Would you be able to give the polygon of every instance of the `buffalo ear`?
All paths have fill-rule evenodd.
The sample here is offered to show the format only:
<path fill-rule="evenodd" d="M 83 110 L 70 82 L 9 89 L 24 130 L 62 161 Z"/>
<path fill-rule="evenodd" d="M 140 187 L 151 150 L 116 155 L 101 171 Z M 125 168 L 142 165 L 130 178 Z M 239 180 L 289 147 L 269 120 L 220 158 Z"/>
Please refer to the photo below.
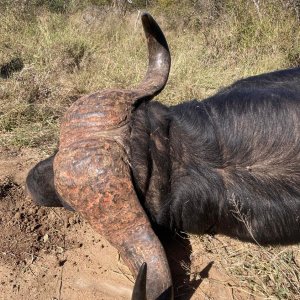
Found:
<path fill-rule="evenodd" d="M 141 266 L 138 273 L 133 290 L 132 296 L 131 300 L 146 300 L 146 283 L 147 267 L 147 263 L 144 262 Z"/>
<path fill-rule="evenodd" d="M 53 162 L 55 155 L 54 155 L 40 162 L 30 170 L 27 176 L 26 181 L 26 190 L 34 202 L 36 204 L 41 206 L 54 207 L 64 207 L 69 210 L 73 211 L 73 209 L 59 197 L 54 185 L 54 177 Z"/>

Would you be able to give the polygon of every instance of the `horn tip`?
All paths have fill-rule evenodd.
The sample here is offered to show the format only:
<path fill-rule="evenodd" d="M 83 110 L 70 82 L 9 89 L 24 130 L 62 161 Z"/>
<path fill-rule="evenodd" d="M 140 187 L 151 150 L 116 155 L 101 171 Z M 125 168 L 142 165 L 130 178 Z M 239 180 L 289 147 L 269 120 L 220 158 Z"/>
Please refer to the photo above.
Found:
<path fill-rule="evenodd" d="M 146 282 L 147 268 L 147 264 L 145 261 L 141 266 L 138 273 L 134 287 L 131 300 L 146 300 Z"/>
<path fill-rule="evenodd" d="M 144 11 L 141 13 L 141 17 L 142 19 L 145 18 L 151 17 L 150 13 L 146 12 L 148 11 Z"/>
<path fill-rule="evenodd" d="M 153 20 L 155 19 L 151 16 L 151 14 L 145 11 L 146 12 L 142 12 L 141 17 L 142 22 L 144 26 L 148 26 L 146 25 L 150 26 L 150 24 L 157 23 Z"/>

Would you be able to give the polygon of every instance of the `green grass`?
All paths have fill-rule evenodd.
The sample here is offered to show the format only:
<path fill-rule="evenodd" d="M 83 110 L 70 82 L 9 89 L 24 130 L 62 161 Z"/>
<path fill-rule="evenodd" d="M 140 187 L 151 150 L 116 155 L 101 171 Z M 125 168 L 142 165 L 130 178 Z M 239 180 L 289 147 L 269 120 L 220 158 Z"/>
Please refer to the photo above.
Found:
<path fill-rule="evenodd" d="M 56 0 L 50 6 L 49 1 L 41 1 L 42 5 L 36 6 L 34 0 L 21 9 L 0 9 L 1 16 L 0 31 L 0 67 L 5 65 L 14 58 L 20 58 L 24 64 L 24 68 L 5 79 L 0 77 L 0 144 L 9 147 L 36 147 L 50 152 L 57 147 L 60 118 L 68 106 L 82 95 L 108 87 L 127 87 L 134 86 L 143 78 L 147 65 L 147 55 L 145 41 L 138 16 L 138 10 L 134 8 L 125 14 L 118 14 L 109 7 L 88 5 L 104 4 L 109 1 L 67 1 L 65 6 L 61 6 L 63 1 Z M 158 98 L 163 103 L 171 105 L 194 98 L 202 99 L 240 78 L 282 68 L 296 66 L 300 61 L 300 27 L 296 17 L 294 8 L 278 0 L 267 0 L 256 9 L 253 1 L 224 1 L 221 7 L 218 1 L 178 1 L 159 0 L 148 8 L 160 23 L 168 39 L 172 55 L 172 67 L 168 85 Z M 252 294 L 263 298 L 282 299 L 300 299 L 299 288 L 295 288 L 299 279 L 299 266 L 293 260 L 296 252 L 299 260 L 299 248 L 263 248 L 253 245 L 244 249 L 240 254 L 236 248 L 230 248 L 235 254 L 231 256 L 216 246 L 215 257 L 220 258 L 219 262 L 238 283 L 240 288 L 248 288 Z M 214 244 L 205 236 L 201 242 L 208 248 Z"/>

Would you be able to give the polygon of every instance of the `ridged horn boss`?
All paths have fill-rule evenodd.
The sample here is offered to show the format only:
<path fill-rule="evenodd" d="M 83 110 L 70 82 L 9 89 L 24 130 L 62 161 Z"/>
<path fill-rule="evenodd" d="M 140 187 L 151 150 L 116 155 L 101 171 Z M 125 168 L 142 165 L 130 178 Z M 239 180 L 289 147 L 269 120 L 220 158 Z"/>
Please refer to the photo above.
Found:
<path fill-rule="evenodd" d="M 63 120 L 61 127 L 59 150 L 55 156 L 53 165 L 54 171 L 54 186 L 59 198 L 81 214 L 97 232 L 106 237 L 109 242 L 119 250 L 123 259 L 132 272 L 136 276 L 142 264 L 146 262 L 148 271 L 147 276 L 147 299 L 172 299 L 172 280 L 167 260 L 162 246 L 153 231 L 150 223 L 138 199 L 132 183 L 131 172 L 129 165 L 129 150 L 130 120 L 132 111 L 142 102 L 148 101 L 161 91 L 167 82 L 170 66 L 170 56 L 168 46 L 162 31 L 152 17 L 145 12 L 142 16 L 142 22 L 147 40 L 149 56 L 149 66 L 144 80 L 136 87 L 132 89 L 113 89 L 101 91 L 81 98 L 70 107 Z"/>

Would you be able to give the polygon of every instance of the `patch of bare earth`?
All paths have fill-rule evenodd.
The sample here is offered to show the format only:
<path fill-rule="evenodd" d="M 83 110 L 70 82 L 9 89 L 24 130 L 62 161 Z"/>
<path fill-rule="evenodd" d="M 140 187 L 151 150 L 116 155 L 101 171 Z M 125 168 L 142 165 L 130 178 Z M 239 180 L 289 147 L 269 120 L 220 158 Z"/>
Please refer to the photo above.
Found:
<path fill-rule="evenodd" d="M 47 208 L 35 206 L 25 194 L 24 183 L 27 172 L 42 156 L 34 150 L 10 151 L 1 148 L 0 153 L 0 289 L 0 299 L 83 299 L 130 299 L 132 284 L 132 278 L 129 271 L 119 259 L 117 251 L 109 245 L 107 241 L 97 234 L 75 213 L 66 211 L 62 208 Z"/>
<path fill-rule="evenodd" d="M 74 300 L 79 299 L 95 300 L 104 299 L 130 299 L 133 279 L 129 271 L 120 259 L 116 250 L 103 238 L 92 230 L 88 224 L 76 213 L 67 211 L 62 208 L 48 208 L 35 206 L 25 194 L 24 184 L 27 172 L 35 163 L 48 156 L 36 150 L 30 149 L 13 150 L 5 148 L 0 148 L 0 299 Z M 233 242 L 235 248 L 245 249 L 245 245 L 227 238 L 221 237 L 219 241 L 215 240 L 208 243 L 207 239 L 199 243 L 198 238 L 192 238 L 191 243 L 187 240 L 183 239 L 179 241 L 172 239 L 166 242 L 167 251 L 174 278 L 176 299 L 260 299 L 248 290 L 246 285 L 238 283 L 236 278 L 229 277 L 227 267 L 222 264 L 226 259 L 226 255 L 232 255 L 232 252 L 228 252 Z M 213 248 L 218 247 L 218 252 Z"/>

